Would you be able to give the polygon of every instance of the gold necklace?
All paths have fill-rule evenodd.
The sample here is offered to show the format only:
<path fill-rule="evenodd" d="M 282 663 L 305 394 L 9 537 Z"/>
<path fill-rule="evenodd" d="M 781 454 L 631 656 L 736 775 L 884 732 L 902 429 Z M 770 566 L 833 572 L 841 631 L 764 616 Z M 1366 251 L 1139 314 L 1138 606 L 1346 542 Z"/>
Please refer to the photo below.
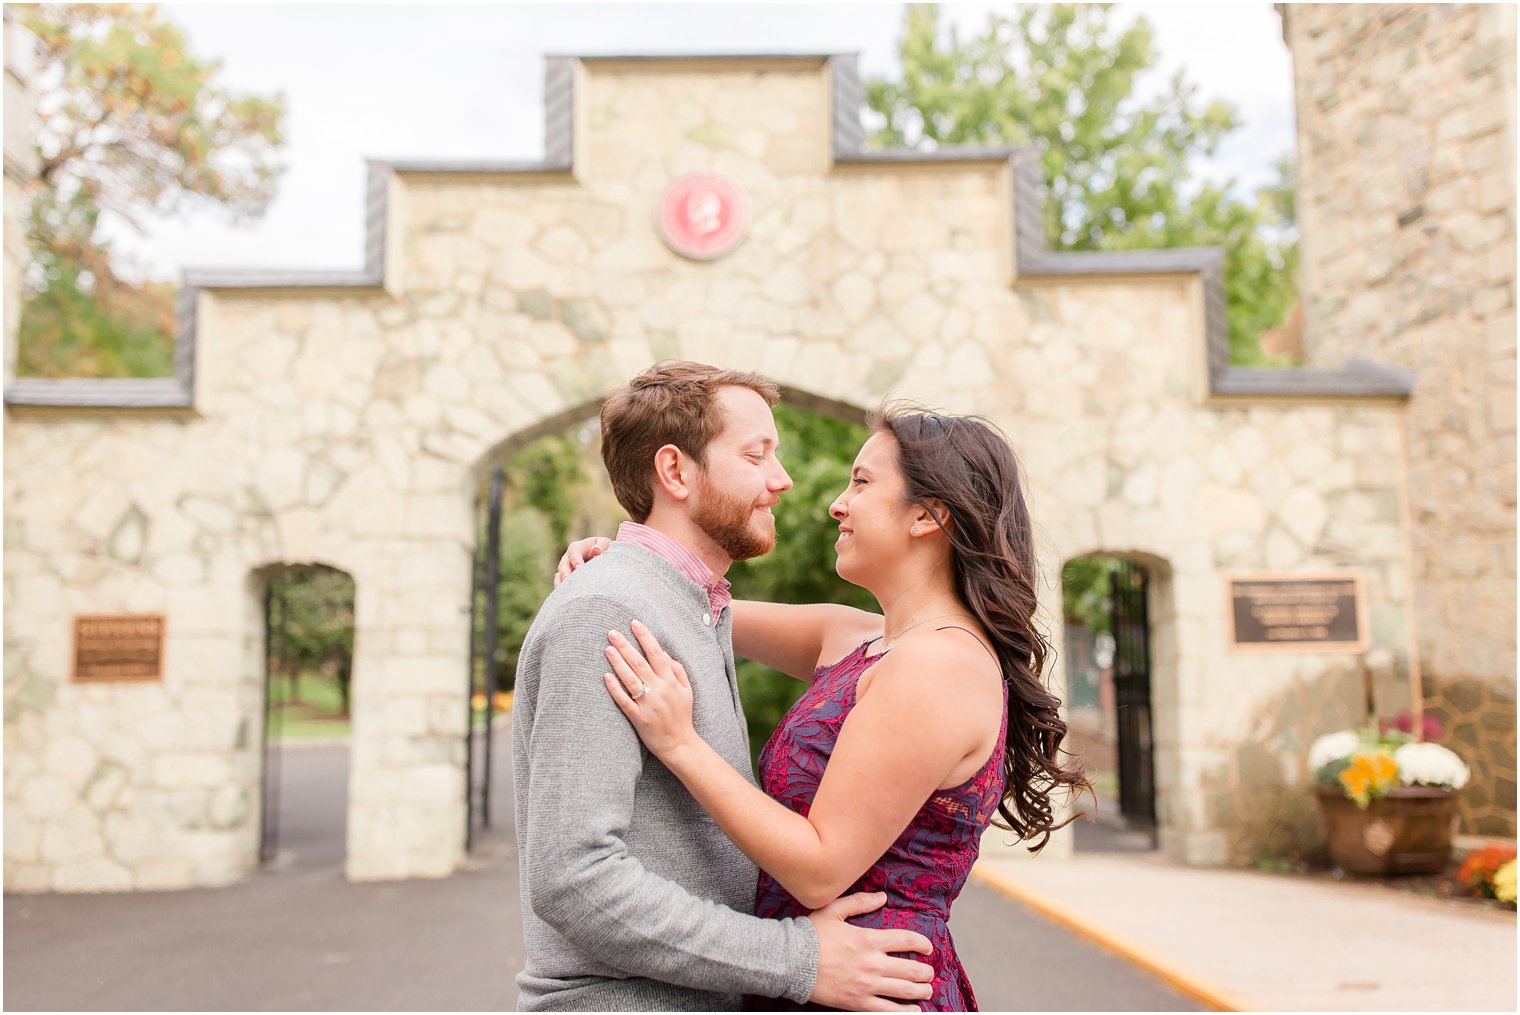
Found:
<path fill-rule="evenodd" d="M 919 627 L 936 620 L 952 617 L 963 617 L 970 620 L 976 620 L 971 615 L 960 612 L 953 612 L 925 619 L 910 626 L 897 633 L 892 640 L 892 644 L 888 646 L 885 633 L 882 640 L 882 650 L 886 651 L 902 640 L 907 633 Z"/>

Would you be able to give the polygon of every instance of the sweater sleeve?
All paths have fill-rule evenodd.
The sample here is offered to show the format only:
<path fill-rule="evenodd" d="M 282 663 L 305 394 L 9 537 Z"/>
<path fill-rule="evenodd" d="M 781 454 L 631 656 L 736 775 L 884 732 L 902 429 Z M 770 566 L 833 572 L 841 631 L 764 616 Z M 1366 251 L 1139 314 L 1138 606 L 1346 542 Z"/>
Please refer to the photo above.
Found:
<path fill-rule="evenodd" d="M 534 913 L 576 947 L 629 974 L 714 992 L 745 993 L 805 1002 L 813 991 L 818 965 L 817 933 L 807 919 L 763 920 L 694 896 L 677 884 L 651 872 L 627 849 L 626 837 L 643 766 L 660 764 L 645 750 L 602 682 L 609 667 L 603 652 L 608 630 L 626 630 L 634 615 L 626 604 L 603 597 L 571 601 L 554 616 L 548 643 L 537 646 L 538 686 L 527 750 L 528 768 L 523 865 Z"/>

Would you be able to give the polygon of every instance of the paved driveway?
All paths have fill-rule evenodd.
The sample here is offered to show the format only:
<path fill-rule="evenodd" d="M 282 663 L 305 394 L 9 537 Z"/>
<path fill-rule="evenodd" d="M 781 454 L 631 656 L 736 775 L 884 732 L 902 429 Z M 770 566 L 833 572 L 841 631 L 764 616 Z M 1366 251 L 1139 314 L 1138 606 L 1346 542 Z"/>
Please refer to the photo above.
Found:
<path fill-rule="evenodd" d="M 7 896 L 4 901 L 4 1007 L 9 1010 L 500 1010 L 515 1005 L 513 977 L 523 964 L 507 738 L 498 732 L 496 828 L 480 835 L 469 868 L 441 881 L 351 884 L 341 877 L 343 802 L 348 753 L 343 747 L 297 748 L 284 751 L 280 793 L 281 855 L 277 863 L 237 885 L 219 890 L 81 896 Z M 953 930 L 983 1007 L 988 1010 L 1193 1010 L 1196 1006 L 1139 971 L 974 882 L 956 904 Z"/>

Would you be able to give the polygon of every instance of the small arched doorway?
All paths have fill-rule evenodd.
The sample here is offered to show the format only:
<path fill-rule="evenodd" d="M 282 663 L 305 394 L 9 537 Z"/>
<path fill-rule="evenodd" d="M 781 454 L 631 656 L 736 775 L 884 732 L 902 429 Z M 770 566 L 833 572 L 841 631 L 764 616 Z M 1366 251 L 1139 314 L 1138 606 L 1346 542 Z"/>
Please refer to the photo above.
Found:
<path fill-rule="evenodd" d="M 355 580 L 346 572 L 324 565 L 276 565 L 261 568 L 254 577 L 262 588 L 264 666 L 259 859 L 264 866 L 285 866 L 296 861 L 305 867 L 342 867 L 345 857 L 354 646 Z"/>
<path fill-rule="evenodd" d="M 1092 820 L 1075 824 L 1075 849 L 1085 852 L 1122 852 L 1152 850 L 1157 847 L 1156 746 L 1152 688 L 1154 661 L 1151 600 L 1152 570 L 1137 560 L 1111 555 L 1090 555 L 1069 560 L 1063 569 L 1063 605 L 1067 679 L 1068 749 L 1080 758 L 1094 789 Z"/>

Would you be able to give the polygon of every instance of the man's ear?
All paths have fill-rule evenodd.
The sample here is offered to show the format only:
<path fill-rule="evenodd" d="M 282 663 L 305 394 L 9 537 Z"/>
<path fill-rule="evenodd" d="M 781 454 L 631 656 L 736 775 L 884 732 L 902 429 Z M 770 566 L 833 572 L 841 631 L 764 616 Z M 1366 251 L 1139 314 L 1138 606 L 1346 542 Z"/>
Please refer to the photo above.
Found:
<path fill-rule="evenodd" d="M 672 444 L 667 444 L 657 450 L 654 459 L 656 486 L 672 499 L 678 501 L 685 501 L 690 495 L 689 471 L 694 465 L 690 458 Z"/>

